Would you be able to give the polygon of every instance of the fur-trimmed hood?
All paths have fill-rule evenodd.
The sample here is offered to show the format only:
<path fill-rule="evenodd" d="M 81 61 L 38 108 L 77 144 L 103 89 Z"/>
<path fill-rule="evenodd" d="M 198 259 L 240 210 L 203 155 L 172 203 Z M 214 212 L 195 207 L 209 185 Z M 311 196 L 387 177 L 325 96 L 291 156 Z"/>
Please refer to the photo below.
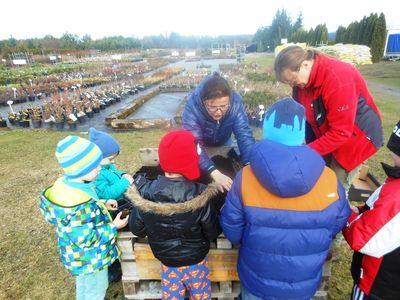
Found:
<path fill-rule="evenodd" d="M 146 213 L 153 213 L 159 215 L 170 216 L 174 214 L 181 213 L 185 213 L 197 210 L 205 206 L 212 198 L 216 196 L 219 192 L 215 184 L 210 184 L 201 194 L 194 198 L 188 201 L 177 203 L 156 202 L 145 199 L 140 195 L 135 186 L 132 185 L 127 191 L 125 195 L 132 203 L 135 207 Z"/>

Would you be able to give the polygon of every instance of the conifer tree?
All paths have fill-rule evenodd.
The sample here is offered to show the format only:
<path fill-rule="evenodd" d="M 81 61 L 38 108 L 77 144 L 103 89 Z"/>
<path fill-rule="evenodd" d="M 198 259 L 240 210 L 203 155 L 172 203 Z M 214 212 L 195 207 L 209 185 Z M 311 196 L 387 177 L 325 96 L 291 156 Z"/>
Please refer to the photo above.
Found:
<path fill-rule="evenodd" d="M 376 21 L 372 34 L 372 39 L 370 49 L 371 54 L 373 63 L 378 62 L 380 61 L 383 56 L 384 49 L 386 36 L 386 22 L 385 17 L 383 13 L 382 12 Z"/>
<path fill-rule="evenodd" d="M 336 32 L 335 42 L 338 43 L 344 43 L 345 36 L 346 32 L 346 28 L 343 26 L 339 26 Z"/>
<path fill-rule="evenodd" d="M 366 45 L 370 47 L 371 45 L 372 39 L 372 35 L 375 25 L 376 19 L 377 21 L 378 15 L 375 13 L 371 13 L 369 17 L 368 18 L 367 25 L 365 33 L 366 37 L 365 36 L 366 42 L 365 46 Z"/>

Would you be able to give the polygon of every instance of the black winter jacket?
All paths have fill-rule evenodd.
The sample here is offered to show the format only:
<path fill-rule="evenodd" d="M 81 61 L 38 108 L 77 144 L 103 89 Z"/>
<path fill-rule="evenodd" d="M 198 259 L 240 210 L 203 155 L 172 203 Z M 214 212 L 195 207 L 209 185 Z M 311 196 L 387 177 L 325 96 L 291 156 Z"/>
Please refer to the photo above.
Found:
<path fill-rule="evenodd" d="M 165 266 L 177 267 L 195 264 L 203 260 L 209 251 L 210 241 L 216 238 L 221 232 L 218 219 L 218 213 L 209 200 L 219 192 L 212 186 L 207 187 L 202 184 L 190 181 L 183 178 L 168 178 L 160 175 L 156 180 L 149 180 L 142 177 L 136 178 L 135 183 L 136 187 L 131 187 L 126 194 L 133 204 L 134 208 L 129 215 L 129 228 L 136 235 L 140 237 L 147 237 L 153 253 Z"/>

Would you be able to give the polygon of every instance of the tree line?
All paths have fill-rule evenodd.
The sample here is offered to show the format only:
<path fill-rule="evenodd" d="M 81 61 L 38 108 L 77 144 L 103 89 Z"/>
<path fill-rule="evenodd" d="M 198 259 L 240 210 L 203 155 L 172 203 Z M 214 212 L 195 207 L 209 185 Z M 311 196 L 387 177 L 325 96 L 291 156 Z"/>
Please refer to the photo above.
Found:
<path fill-rule="evenodd" d="M 304 30 L 302 13 L 300 12 L 294 23 L 285 9 L 279 9 L 269 26 L 260 27 L 254 35 L 241 35 L 212 37 L 208 36 L 182 36 L 174 32 L 167 35 L 146 36 L 141 39 L 133 37 L 114 36 L 97 39 L 92 39 L 90 35 L 79 36 L 69 33 L 64 33 L 59 39 L 47 34 L 44 38 L 37 38 L 17 40 L 13 37 L 0 41 L 0 56 L 7 59 L 10 52 L 30 52 L 34 54 L 45 54 L 53 52 L 94 49 L 105 51 L 137 49 L 170 48 L 191 48 L 204 49 L 209 48 L 213 45 L 217 46 L 226 45 L 249 44 L 253 42 L 259 52 L 272 51 L 285 39 L 289 42 L 298 43 L 305 43 L 310 46 L 318 46 L 327 44 L 340 43 L 362 44 L 370 47 L 373 62 L 377 62 L 382 58 L 386 36 L 386 22 L 384 14 L 373 13 L 359 21 L 354 21 L 346 27 L 340 25 L 336 31 L 331 37 L 325 24 L 320 24 L 309 30 Z"/>
<path fill-rule="evenodd" d="M 209 48 L 213 45 L 219 47 L 228 45 L 233 46 L 236 44 L 246 44 L 251 43 L 252 35 L 230 35 L 213 37 L 209 36 L 182 36 L 177 33 L 173 32 L 167 35 L 146 36 L 141 39 L 132 37 L 115 36 L 98 39 L 92 39 L 90 35 L 86 35 L 82 37 L 69 33 L 64 33 L 59 39 L 47 34 L 44 38 L 35 38 L 18 40 L 12 37 L 6 40 L 0 40 L 0 56 L 7 58 L 8 54 L 12 52 L 29 52 L 35 54 L 46 54 L 54 52 L 62 52 L 74 50 L 82 50 L 95 49 L 103 51 L 142 49 L 149 49 L 160 48 L 164 49 L 181 48 Z"/>
<path fill-rule="evenodd" d="M 383 56 L 384 47 L 387 33 L 385 16 L 382 12 L 380 15 L 373 13 L 359 21 L 354 21 L 346 27 L 340 25 L 332 38 L 325 24 L 320 24 L 309 30 L 305 30 L 303 26 L 303 20 L 302 13 L 299 13 L 294 23 L 284 8 L 278 10 L 273 19 L 271 25 L 259 28 L 254 36 L 253 41 L 257 46 L 257 51 L 272 51 L 277 46 L 281 44 L 282 39 L 287 39 L 288 42 L 298 43 L 305 43 L 310 46 L 318 46 L 335 43 L 358 44 L 369 46 L 371 53 L 373 63 L 379 61 Z"/>
<path fill-rule="evenodd" d="M 338 43 L 348 43 L 365 45 L 370 47 L 371 54 L 373 63 L 379 61 L 383 56 L 384 49 L 386 38 L 387 33 L 386 26 L 386 21 L 385 16 L 382 12 L 379 16 L 375 13 L 371 13 L 368 17 L 364 16 L 362 20 L 353 22 L 346 28 L 342 26 L 339 26 L 336 32 L 336 36 L 335 41 Z"/>

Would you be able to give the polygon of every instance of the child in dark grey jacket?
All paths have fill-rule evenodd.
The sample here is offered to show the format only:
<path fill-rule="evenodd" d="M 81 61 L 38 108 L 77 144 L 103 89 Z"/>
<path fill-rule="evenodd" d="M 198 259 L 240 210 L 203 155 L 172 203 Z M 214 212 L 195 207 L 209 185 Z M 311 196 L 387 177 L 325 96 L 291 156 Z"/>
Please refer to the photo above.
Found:
<path fill-rule="evenodd" d="M 211 240 L 215 239 L 221 231 L 219 226 L 218 213 L 210 201 L 210 199 L 219 192 L 215 187 L 207 187 L 203 184 L 192 181 L 200 177 L 200 171 L 198 165 L 199 157 L 198 148 L 194 136 L 188 131 L 181 130 L 171 132 L 164 136 L 159 145 L 159 155 L 160 165 L 165 174 L 152 181 L 140 176 L 135 179 L 135 188 L 129 189 L 127 195 L 135 206 L 130 215 L 129 226 L 132 232 L 140 237 L 147 237 L 153 253 L 162 263 L 162 285 L 163 299 L 171 299 L 175 296 L 179 299 L 184 299 L 185 289 L 189 290 L 192 298 L 211 299 L 211 287 L 208 268 L 207 257 Z"/>

